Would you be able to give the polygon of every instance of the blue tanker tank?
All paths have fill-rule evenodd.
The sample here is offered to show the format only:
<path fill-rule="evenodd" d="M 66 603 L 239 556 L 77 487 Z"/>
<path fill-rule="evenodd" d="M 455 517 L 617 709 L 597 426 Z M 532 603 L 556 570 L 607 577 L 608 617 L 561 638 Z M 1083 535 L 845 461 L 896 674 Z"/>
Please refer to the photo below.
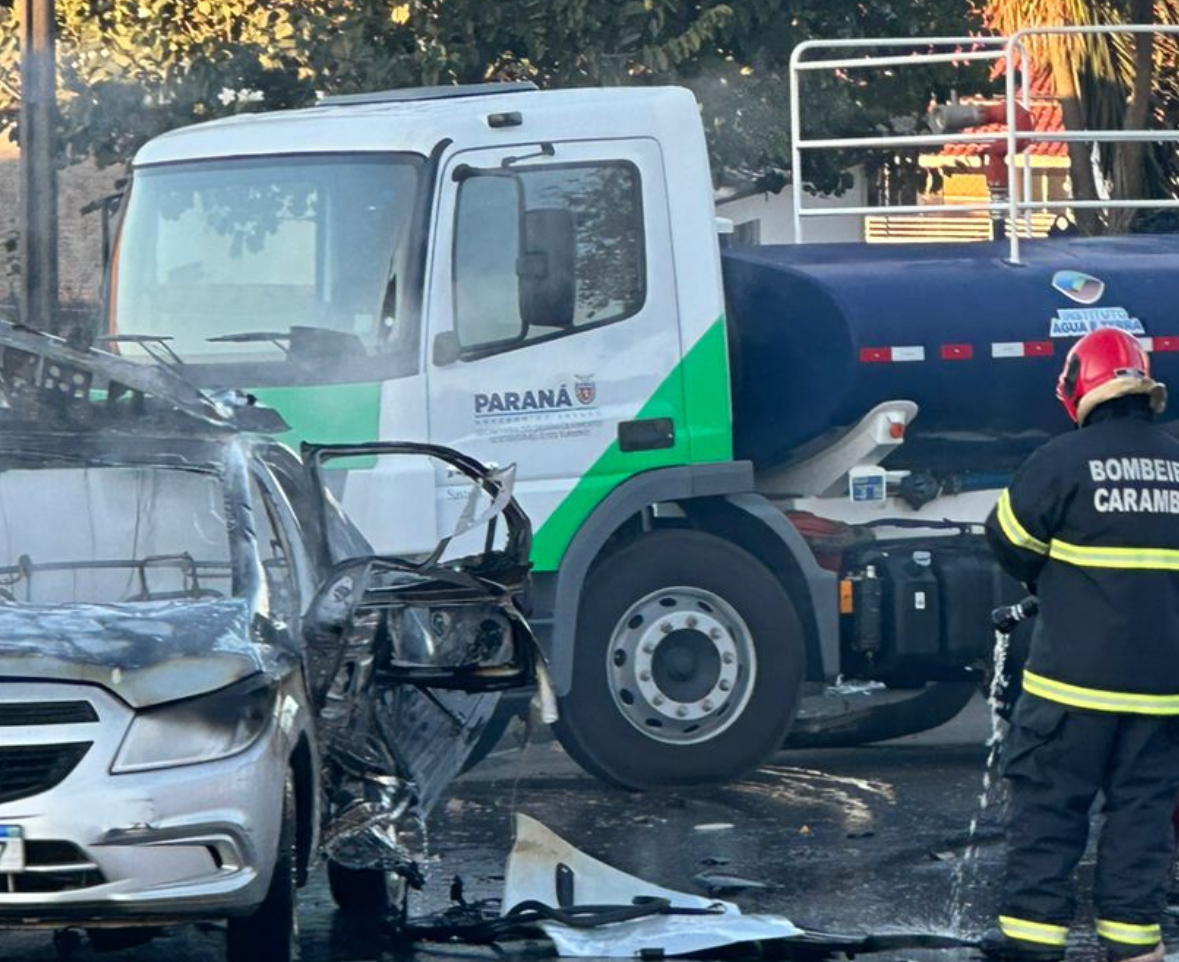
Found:
<path fill-rule="evenodd" d="M 1141 235 L 1121 238 L 1064 238 L 1024 243 L 1021 266 L 1006 263 L 1007 244 L 946 244 L 898 247 L 845 244 L 732 248 L 723 252 L 734 384 L 735 453 L 762 468 L 784 464 L 826 443 L 884 400 L 915 400 L 921 410 L 888 467 L 962 471 L 1010 470 L 1046 438 L 1072 426 L 1052 395 L 1064 356 L 1078 336 L 1099 325 L 1118 325 L 1148 339 L 1154 376 L 1179 388 L 1179 236 Z"/>

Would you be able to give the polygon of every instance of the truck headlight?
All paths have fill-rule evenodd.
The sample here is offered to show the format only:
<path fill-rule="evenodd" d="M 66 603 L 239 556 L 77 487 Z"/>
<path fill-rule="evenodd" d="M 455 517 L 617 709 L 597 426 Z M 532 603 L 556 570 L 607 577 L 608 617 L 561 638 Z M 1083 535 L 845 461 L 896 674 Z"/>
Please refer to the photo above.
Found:
<path fill-rule="evenodd" d="M 226 758 L 246 750 L 263 734 L 273 713 L 277 692 L 277 687 L 266 679 L 253 677 L 208 694 L 141 711 L 136 714 L 119 750 L 111 770 L 115 774 L 202 763 Z"/>

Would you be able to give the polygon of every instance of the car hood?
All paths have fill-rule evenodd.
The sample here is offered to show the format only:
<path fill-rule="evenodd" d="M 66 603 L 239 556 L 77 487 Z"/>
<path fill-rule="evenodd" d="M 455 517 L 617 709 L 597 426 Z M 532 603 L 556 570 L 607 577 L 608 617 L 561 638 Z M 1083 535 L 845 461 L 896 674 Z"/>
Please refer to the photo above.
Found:
<path fill-rule="evenodd" d="M 249 607 L 240 599 L 97 605 L 24 605 L 0 604 L 0 677 L 90 683 L 105 687 L 136 709 L 214 691 L 260 671 L 280 672 L 283 651 L 252 640 Z"/>

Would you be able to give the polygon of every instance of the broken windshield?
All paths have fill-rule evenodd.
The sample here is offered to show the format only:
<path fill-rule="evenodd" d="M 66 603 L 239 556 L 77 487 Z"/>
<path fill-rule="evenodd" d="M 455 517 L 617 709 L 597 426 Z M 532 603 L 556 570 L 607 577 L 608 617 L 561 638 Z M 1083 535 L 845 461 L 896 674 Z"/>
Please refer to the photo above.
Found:
<path fill-rule="evenodd" d="M 81 603 L 98 604 L 225 597 L 232 594 L 229 540 L 221 478 L 211 473 L 147 466 L 63 465 L 56 461 L 52 466 L 11 468 L 0 473 L 0 603 L 62 604 Z"/>
<path fill-rule="evenodd" d="M 316 365 L 324 364 L 323 350 L 328 346 L 354 361 L 358 355 L 416 355 L 416 333 L 403 306 L 407 293 L 406 273 L 421 157 L 389 154 L 217 160 L 142 168 L 136 172 L 112 270 L 111 328 L 118 334 L 162 337 L 179 356 L 192 363 L 299 361 L 299 332 L 323 333 L 313 340 Z M 144 354 L 144 345 L 125 341 L 119 349 L 130 357 Z"/>

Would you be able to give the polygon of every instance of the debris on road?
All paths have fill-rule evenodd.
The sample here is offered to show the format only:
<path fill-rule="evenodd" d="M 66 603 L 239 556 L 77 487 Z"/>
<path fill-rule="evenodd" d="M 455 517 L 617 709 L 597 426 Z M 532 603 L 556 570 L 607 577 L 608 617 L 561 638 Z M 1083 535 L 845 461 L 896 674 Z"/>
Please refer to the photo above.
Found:
<path fill-rule="evenodd" d="M 754 890 L 764 890 L 770 888 L 766 883 L 733 875 L 708 872 L 703 872 L 693 875 L 691 881 L 702 889 L 710 896 L 717 896 L 729 893 Z"/>
<path fill-rule="evenodd" d="M 567 958 L 662 958 L 725 950 L 756 958 L 795 958 L 903 950 L 971 947 L 975 943 L 955 936 L 925 932 L 839 933 L 803 930 L 782 915 L 744 914 L 736 904 L 663 888 L 623 872 L 581 852 L 532 817 L 516 813 L 516 840 L 508 861 L 500 914 L 489 911 L 494 900 L 469 904 L 459 892 L 452 908 L 432 917 L 416 920 L 396 934 L 404 941 L 445 943 L 496 944 L 507 955 L 516 956 L 516 946 L 527 946 L 527 954 L 535 954 L 537 939 L 546 939 L 557 956 Z M 765 888 L 763 884 L 731 876 L 731 882 Z"/>

